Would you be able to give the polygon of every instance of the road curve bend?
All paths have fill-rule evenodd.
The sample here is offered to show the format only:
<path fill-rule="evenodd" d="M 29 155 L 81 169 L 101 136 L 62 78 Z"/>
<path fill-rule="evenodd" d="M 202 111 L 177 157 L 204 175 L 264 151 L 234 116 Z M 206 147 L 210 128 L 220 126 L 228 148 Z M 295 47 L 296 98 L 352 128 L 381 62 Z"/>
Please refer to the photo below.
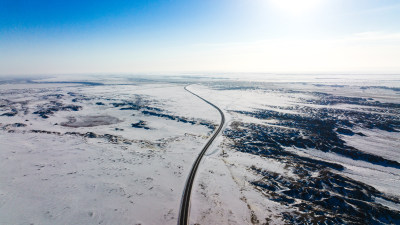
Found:
<path fill-rule="evenodd" d="M 221 118 L 221 121 L 219 126 L 212 136 L 203 148 L 194 163 L 187 179 L 182 198 L 181 203 L 181 205 L 179 215 L 178 225 L 185 225 L 189 224 L 190 202 L 191 192 L 197 170 L 202 159 L 202 158 L 210 146 L 221 131 L 225 122 L 225 118 L 224 114 L 217 106 L 189 90 L 186 88 L 190 85 L 184 87 L 185 90 L 199 98 L 216 109 L 217 109 L 220 114 Z"/>

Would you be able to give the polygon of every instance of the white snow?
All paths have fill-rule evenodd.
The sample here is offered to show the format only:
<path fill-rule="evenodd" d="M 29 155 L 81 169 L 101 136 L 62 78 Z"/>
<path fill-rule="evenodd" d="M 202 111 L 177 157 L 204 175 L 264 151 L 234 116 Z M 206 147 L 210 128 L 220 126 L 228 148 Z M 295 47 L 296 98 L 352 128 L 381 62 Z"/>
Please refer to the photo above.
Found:
<path fill-rule="evenodd" d="M 206 142 L 211 130 L 205 126 L 179 122 L 159 117 L 144 115 L 138 111 L 120 110 L 109 103 L 125 100 L 133 100 L 139 95 L 153 107 L 162 108 L 167 114 L 214 123 L 218 121 L 218 112 L 184 90 L 182 85 L 159 84 L 136 86 L 129 85 L 123 86 L 69 86 L 45 87 L 34 84 L 27 89 L 1 89 L 2 97 L 13 102 L 27 101 L 23 106 L 15 104 L 19 114 L 13 117 L 0 116 L 0 126 L 5 127 L 0 133 L 0 218 L 0 224 L 176 224 L 182 193 L 188 173 L 196 156 Z M 39 106 L 53 100 L 66 105 L 70 104 L 82 106 L 82 111 L 57 111 L 47 119 L 40 118 L 37 114 L 32 114 Z M 104 138 L 86 138 L 74 135 L 66 135 L 65 132 L 77 132 L 83 134 L 90 132 L 100 135 L 108 134 L 115 135 L 130 143 L 110 143 Z M 151 129 L 133 128 L 130 124 L 144 119 Z M 72 117 L 78 120 L 73 124 L 82 126 L 61 126 Z M 56 93 L 65 95 L 60 99 L 47 95 Z M 13 127 L 13 123 L 25 123 L 27 127 Z M 41 130 L 54 133 L 32 133 L 31 130 Z M 111 124 L 96 123 L 98 118 Z M 73 92 L 77 96 L 68 96 L 68 92 Z M 105 105 L 96 105 L 95 102 L 104 102 Z M 70 102 L 74 98 L 78 98 L 77 102 Z M 78 100 L 82 96 L 88 100 Z M 85 126 L 89 123 L 97 126 Z M 27 108 L 26 114 L 22 107 Z"/>
<path fill-rule="evenodd" d="M 84 81 L 105 83 L 100 86 L 89 86 L 77 83 L 0 84 L 0 105 L 7 105 L 10 100 L 19 113 L 14 117 L 0 116 L 0 172 L 0 224 L 176 224 L 184 185 L 192 164 L 212 132 L 208 127 L 197 124 L 193 125 L 161 117 L 146 115 L 136 110 L 120 110 L 111 103 L 140 102 L 148 106 L 163 109 L 162 113 L 218 125 L 220 120 L 219 113 L 206 103 L 184 90 L 185 82 L 148 81 L 139 83 L 122 76 L 100 77 L 92 76 L 76 77 L 49 77 L 35 82 L 71 82 Z M 284 224 L 281 212 L 291 212 L 292 208 L 270 200 L 249 183 L 261 178 L 248 169 L 253 166 L 294 178 L 297 178 L 282 162 L 254 155 L 238 152 L 229 148 L 226 137 L 219 136 L 204 157 L 196 177 L 192 194 L 190 222 L 202 224 L 255 224 L 259 223 Z M 259 109 L 264 109 L 287 113 L 299 113 L 294 110 L 278 109 L 282 107 L 298 106 L 321 107 L 363 111 L 371 108 L 341 104 L 326 106 L 318 106 L 302 103 L 303 99 L 314 100 L 315 96 L 305 93 L 282 93 L 280 88 L 331 93 L 336 95 L 371 98 L 384 102 L 400 102 L 393 90 L 372 88 L 359 90 L 359 86 L 400 86 L 399 76 L 392 75 L 382 76 L 379 83 L 376 77 L 356 75 L 350 78 L 344 75 L 286 75 L 280 76 L 255 74 L 251 77 L 228 79 L 263 83 L 268 88 L 227 90 L 214 89 L 206 83 L 189 85 L 188 89 L 218 106 L 224 111 L 226 118 L 225 129 L 234 121 L 276 126 L 277 120 L 271 119 L 262 120 L 232 112 L 236 110 L 253 111 Z M 346 168 L 342 174 L 370 185 L 387 194 L 399 196 L 400 170 L 351 159 L 332 153 L 324 153 L 319 150 L 286 149 L 300 155 L 341 164 Z M 398 133 L 361 129 L 354 132 L 361 132 L 367 136 L 341 136 L 347 144 L 368 153 L 377 154 L 385 158 L 400 161 Z M 75 105 L 83 107 L 80 111 L 58 111 L 46 119 L 32 113 L 51 101 L 56 101 L 65 105 Z M 66 133 L 75 132 L 82 134 L 92 132 L 103 137 L 89 138 Z M 396 209 L 400 207 L 382 199 L 375 199 L 379 203 Z M 104 137 L 107 133 L 119 138 L 117 143 L 108 142 Z M 135 128 L 130 124 L 144 121 L 149 129 Z M 77 126 L 62 126 L 72 118 Z M 341 87 L 314 86 L 310 83 L 326 85 L 346 85 Z M 25 123 L 26 127 L 15 127 L 13 123 Z M 11 111 L 0 106 L 0 114 Z M 32 130 L 42 130 L 50 133 L 32 133 Z M 63 94 L 60 99 L 48 94 Z M 95 123 L 98 118 L 108 123 Z M 180 77 L 170 77 L 175 81 L 180 81 Z M 199 78 L 202 82 L 208 78 Z"/>

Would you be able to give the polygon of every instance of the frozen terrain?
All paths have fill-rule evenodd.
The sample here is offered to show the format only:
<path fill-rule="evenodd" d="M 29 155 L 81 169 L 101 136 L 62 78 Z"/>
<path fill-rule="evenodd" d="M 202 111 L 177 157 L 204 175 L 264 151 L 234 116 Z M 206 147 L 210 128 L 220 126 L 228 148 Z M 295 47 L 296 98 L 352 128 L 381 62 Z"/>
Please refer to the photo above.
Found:
<path fill-rule="evenodd" d="M 202 224 L 296 224 L 400 224 L 400 218 L 400 132 L 400 100 L 399 77 L 393 76 L 390 85 L 386 82 L 372 79 L 361 80 L 359 76 L 352 80 L 322 76 L 315 80 L 307 76 L 305 81 L 300 78 L 297 82 L 277 81 L 258 81 L 230 80 L 190 86 L 193 90 L 211 101 L 216 103 L 227 113 L 230 118 L 219 146 L 204 160 L 197 182 L 198 187 L 195 192 L 195 199 L 192 204 L 192 222 Z"/>
<path fill-rule="evenodd" d="M 193 161 L 218 122 L 218 113 L 184 90 L 181 84 L 154 83 L 111 85 L 85 84 L 87 83 L 8 84 L 0 85 L 1 98 L 0 103 L 0 144 L 0 224 L 176 224 L 180 201 L 187 174 Z"/>
<path fill-rule="evenodd" d="M 220 122 L 219 112 L 186 91 L 185 87 L 218 106 L 225 114 L 226 122 L 221 135 L 216 139 L 204 157 L 196 177 L 192 195 L 190 220 L 192 224 L 400 224 L 400 76 L 394 75 L 282 75 L 278 76 L 253 74 L 248 76 L 177 76 L 162 77 L 150 76 L 116 76 L 17 78 L 2 79 L 0 85 L 0 224 L 176 224 L 184 185 L 194 160 Z"/>

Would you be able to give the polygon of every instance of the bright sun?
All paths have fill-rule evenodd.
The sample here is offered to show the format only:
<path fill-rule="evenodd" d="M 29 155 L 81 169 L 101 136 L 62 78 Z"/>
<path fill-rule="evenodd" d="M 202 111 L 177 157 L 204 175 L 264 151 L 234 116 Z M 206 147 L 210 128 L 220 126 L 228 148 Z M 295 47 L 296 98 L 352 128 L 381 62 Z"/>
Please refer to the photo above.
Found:
<path fill-rule="evenodd" d="M 313 10 L 323 1 L 321 0 L 270 0 L 270 2 L 281 10 L 282 10 L 290 14 L 295 15 L 304 14 Z"/>

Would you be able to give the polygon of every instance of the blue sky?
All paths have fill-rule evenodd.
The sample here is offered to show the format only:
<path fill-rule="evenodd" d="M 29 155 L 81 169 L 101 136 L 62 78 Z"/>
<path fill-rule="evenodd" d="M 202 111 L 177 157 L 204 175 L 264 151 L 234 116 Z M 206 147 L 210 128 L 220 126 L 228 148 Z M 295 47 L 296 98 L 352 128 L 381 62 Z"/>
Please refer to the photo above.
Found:
<path fill-rule="evenodd" d="M 396 0 L 224 0 L 194 0 L 132 1 L 90 0 L 85 1 L 69 0 L 0 0 L 0 74 L 40 74 L 105 73 L 239 72 L 344 72 L 348 71 L 371 72 L 400 72 L 400 2 Z"/>

